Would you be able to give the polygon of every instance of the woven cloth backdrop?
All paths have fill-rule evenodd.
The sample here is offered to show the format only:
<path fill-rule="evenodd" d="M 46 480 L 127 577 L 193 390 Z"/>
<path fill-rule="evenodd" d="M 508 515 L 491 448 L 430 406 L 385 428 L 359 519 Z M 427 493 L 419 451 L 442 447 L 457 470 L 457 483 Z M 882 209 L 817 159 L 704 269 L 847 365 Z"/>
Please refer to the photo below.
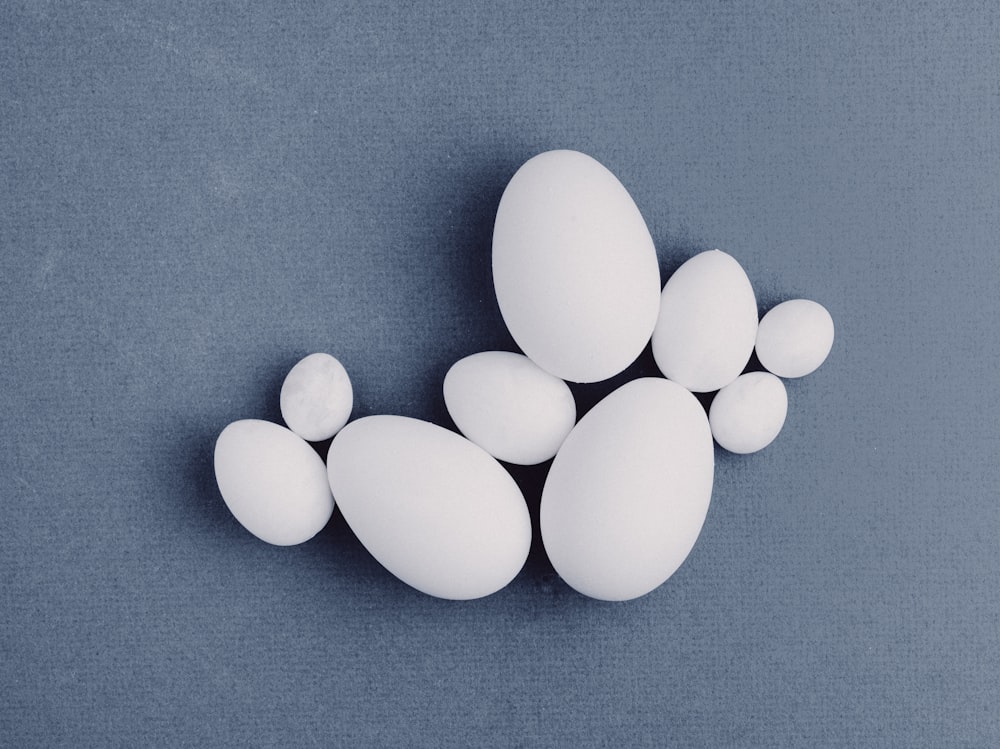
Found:
<path fill-rule="evenodd" d="M 0 745 L 12 747 L 151 746 L 551 747 L 610 746 L 1000 746 L 1000 404 L 1000 300 L 1000 10 L 995 3 L 867 2 L 486 3 L 14 2 L 0 8 L 0 408 L 3 420 L 0 477 Z M 830 309 L 838 329 L 832 355 L 817 373 L 789 384 L 789 417 L 777 441 L 758 455 L 717 454 L 714 495 L 702 536 L 678 574 L 648 596 L 616 605 L 583 598 L 558 580 L 536 537 L 527 565 L 507 589 L 476 602 L 444 602 L 413 591 L 380 568 L 336 513 L 327 529 L 299 548 L 270 547 L 247 534 L 226 510 L 213 480 L 212 443 L 225 424 L 240 418 L 280 419 L 277 394 L 286 370 L 304 354 L 325 350 L 343 361 L 355 383 L 355 416 L 395 412 L 451 427 L 440 384 L 453 361 L 480 350 L 515 349 L 497 308 L 490 271 L 491 227 L 502 188 L 525 159 L 555 147 L 586 151 L 612 170 L 635 198 L 656 244 L 663 279 L 689 256 L 718 246 L 743 263 L 763 310 L 794 296 L 815 299 Z M 624 379 L 656 372 L 648 351 L 621 379 L 573 389 L 582 412 Z M 536 521 L 543 468 L 514 469 Z"/>

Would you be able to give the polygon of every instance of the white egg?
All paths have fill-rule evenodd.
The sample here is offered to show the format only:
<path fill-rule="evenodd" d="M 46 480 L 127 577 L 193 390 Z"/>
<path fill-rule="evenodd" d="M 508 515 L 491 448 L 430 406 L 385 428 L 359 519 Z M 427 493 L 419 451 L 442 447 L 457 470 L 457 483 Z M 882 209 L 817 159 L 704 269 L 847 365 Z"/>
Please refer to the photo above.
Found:
<path fill-rule="evenodd" d="M 709 507 L 714 473 L 714 448 L 706 414 L 695 396 L 677 384 L 660 378 L 641 378 L 628 383 L 606 397 L 582 418 L 563 444 L 552 465 L 543 490 L 540 513 L 542 539 L 550 561 L 566 583 L 587 596 L 607 600 L 628 600 L 648 593 L 670 578 L 688 555 L 700 533 Z"/>
<path fill-rule="evenodd" d="M 783 302 L 767 312 L 760 322 L 756 340 L 756 353 L 763 367 L 779 377 L 798 378 L 812 373 L 826 360 L 834 342 L 834 324 L 830 313 L 821 305 L 813 301 L 804 299 L 796 299 Z"/>
<path fill-rule="evenodd" d="M 575 423 L 576 407 L 572 393 L 564 381 L 544 371 L 524 355 L 502 351 L 489 351 L 471 355 L 458 361 L 449 369 L 443 384 L 445 404 L 456 425 L 465 436 L 496 458 L 515 464 L 532 465 L 552 458 Z"/>
<path fill-rule="evenodd" d="M 322 459 L 309 444 L 289 430 L 274 423 L 253 419 L 232 422 L 220 434 L 215 445 L 214 464 L 217 482 L 224 501 L 236 519 L 251 533 L 266 542 L 282 546 L 298 544 L 310 539 L 324 527 L 330 519 L 334 505 Z"/>
<path fill-rule="evenodd" d="M 741 454 L 753 453 L 771 444 L 781 430 L 787 414 L 787 395 L 785 387 L 779 378 L 768 372 L 751 372 L 742 375 L 718 392 L 713 399 L 708 415 L 713 435 L 720 446 L 731 452 Z"/>
<path fill-rule="evenodd" d="M 682 264 L 668 280 L 662 291 L 659 315 L 652 337 L 652 351 L 658 367 L 665 376 L 694 392 L 710 392 L 721 388 L 733 381 L 744 369 L 753 351 L 758 321 L 755 295 L 746 273 L 733 257 L 719 250 L 697 254 Z"/>
<path fill-rule="evenodd" d="M 527 161 L 512 177 L 499 203 L 493 235 L 493 276 L 499 307 L 510 332 L 522 351 L 545 371 L 570 382 L 596 382 L 620 373 L 638 357 L 649 340 L 657 317 L 660 276 L 654 245 L 642 216 L 626 189 L 608 169 L 587 155 L 569 149 L 542 153 Z"/>
<path fill-rule="evenodd" d="M 283 383 L 280 394 L 280 407 L 283 419 L 290 429 L 304 439 L 311 441 L 320 441 L 330 438 L 347 423 L 353 407 L 353 388 L 346 370 L 337 359 L 327 353 L 314 353 L 302 359 L 289 371 Z"/>
<path fill-rule="evenodd" d="M 379 415 L 361 418 L 347 425 L 332 441 L 327 460 L 329 484 L 345 519 L 364 546 L 389 572 L 413 587 L 432 596 L 458 600 L 478 598 L 499 590 L 517 575 L 527 558 L 531 537 L 531 523 L 523 495 L 514 480 L 496 460 L 466 438 L 434 424 L 402 416 Z"/>

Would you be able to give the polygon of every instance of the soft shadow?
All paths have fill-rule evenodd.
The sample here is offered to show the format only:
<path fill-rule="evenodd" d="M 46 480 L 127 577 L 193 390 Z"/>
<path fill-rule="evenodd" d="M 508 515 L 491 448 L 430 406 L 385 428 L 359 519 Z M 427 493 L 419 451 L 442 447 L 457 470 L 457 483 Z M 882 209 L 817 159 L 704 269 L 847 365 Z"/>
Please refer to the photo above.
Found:
<path fill-rule="evenodd" d="M 225 424 L 211 425 L 203 422 L 196 424 L 189 424 L 170 430 L 169 450 L 176 453 L 174 460 L 159 460 L 154 463 L 161 469 L 177 465 L 181 470 L 180 493 L 188 506 L 184 515 L 200 528 L 208 527 L 217 528 L 227 527 L 231 533 L 239 533 L 241 529 L 227 508 L 219 491 L 215 476 L 214 463 L 214 445 Z M 176 475 L 165 475 L 161 478 L 168 483 L 176 482 Z M 162 425 L 158 426 L 157 434 L 162 434 Z"/>
<path fill-rule="evenodd" d="M 655 239 L 655 243 L 661 278 L 661 288 L 681 265 L 693 256 L 714 248 L 706 245 L 703 241 L 686 236 L 667 236 Z"/>
<path fill-rule="evenodd" d="M 754 350 L 743 371 L 742 374 L 753 372 L 766 371 L 764 367 L 761 364 L 755 350 Z"/>
<path fill-rule="evenodd" d="M 540 464 L 527 466 L 503 463 L 523 493 L 531 517 L 532 537 L 528 558 L 519 576 L 527 577 L 538 583 L 550 584 L 555 572 L 545 553 L 541 538 L 539 515 L 541 496 L 547 474 L 552 462 L 548 460 Z"/>
<path fill-rule="evenodd" d="M 239 419 L 252 418 L 268 421 L 284 426 L 281 416 L 279 398 L 281 385 L 288 371 L 302 357 L 297 353 L 273 357 L 265 364 L 259 365 L 256 373 L 259 386 L 243 401 L 230 407 L 224 412 L 220 410 L 206 411 L 196 415 L 188 414 L 184 421 L 168 425 L 160 422 L 149 436 L 151 444 L 156 444 L 158 436 L 169 435 L 169 450 L 176 451 L 171 460 L 157 460 L 154 471 L 173 466 L 181 466 L 181 485 L 190 491 L 184 492 L 192 506 L 189 516 L 195 518 L 198 526 L 207 521 L 218 527 L 223 522 L 235 536 L 245 532 L 227 509 L 216 482 L 214 466 L 214 448 L 219 435 L 228 424 Z M 177 479 L 176 475 L 164 474 L 163 480 L 173 485 Z M 326 452 L 321 444 L 313 446 L 325 460 Z"/>
<path fill-rule="evenodd" d="M 396 588 L 395 596 L 402 596 L 417 592 L 395 577 L 371 555 L 349 526 L 339 509 L 335 507 L 333 515 L 325 528 L 307 543 L 310 553 L 308 559 L 316 571 L 326 572 L 337 579 L 337 594 L 343 597 L 345 591 L 351 591 L 360 599 L 368 598 L 367 590 L 378 589 L 381 597 Z"/>
<path fill-rule="evenodd" d="M 280 394 L 282 385 L 286 376 L 293 366 L 312 351 L 294 351 L 276 355 L 264 366 L 259 389 L 255 395 L 254 401 L 250 404 L 255 418 L 273 422 L 285 426 L 280 409 Z"/>
<path fill-rule="evenodd" d="M 762 318 L 765 313 L 778 304 L 794 297 L 782 292 L 772 279 L 767 282 L 754 284 L 754 288 L 758 309 L 758 317 Z"/>
<path fill-rule="evenodd" d="M 458 360 L 475 353 L 491 350 L 518 351 L 501 315 L 494 290 L 492 274 L 492 235 L 497 206 L 508 181 L 521 162 L 515 158 L 499 158 L 472 166 L 453 183 L 447 194 L 429 202 L 429 209 L 439 214 L 442 206 L 454 206 L 447 211 L 449 216 L 427 216 L 427 224 L 440 224 L 441 228 L 430 240 L 444 248 L 449 257 L 447 287 L 461 290 L 456 295 L 461 306 L 455 313 L 450 329 L 442 332 L 442 344 L 427 361 L 417 381 L 414 396 L 420 399 L 428 419 L 442 426 L 452 425 L 443 400 L 442 384 L 448 369 Z"/>
<path fill-rule="evenodd" d="M 594 406 L 612 392 L 630 381 L 645 377 L 663 377 L 653 359 L 651 344 L 647 344 L 638 359 L 622 372 L 608 379 L 594 383 L 570 383 L 570 387 L 574 395 L 577 406 L 577 420 L 581 418 Z"/>

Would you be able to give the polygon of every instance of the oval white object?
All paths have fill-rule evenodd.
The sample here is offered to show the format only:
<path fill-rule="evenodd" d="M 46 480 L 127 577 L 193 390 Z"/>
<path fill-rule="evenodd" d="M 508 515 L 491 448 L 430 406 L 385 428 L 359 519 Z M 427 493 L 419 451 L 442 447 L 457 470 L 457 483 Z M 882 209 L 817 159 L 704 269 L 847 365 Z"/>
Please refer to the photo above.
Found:
<path fill-rule="evenodd" d="M 471 355 L 458 361 L 449 369 L 443 384 L 445 405 L 456 425 L 465 436 L 496 458 L 515 464 L 530 465 L 540 463 L 553 457 L 575 423 L 576 407 L 572 393 L 564 381 L 544 371 L 524 355 L 501 351 L 489 351 Z"/>
<path fill-rule="evenodd" d="M 805 376 L 813 372 L 826 360 L 834 342 L 834 324 L 830 313 L 821 305 L 813 301 L 804 299 L 796 299 L 783 302 L 767 312 L 761 320 L 757 334 L 756 347 L 758 359 L 765 368 L 779 377 L 794 378 Z"/>
<path fill-rule="evenodd" d="M 652 351 L 658 367 L 665 376 L 694 392 L 708 392 L 722 388 L 738 377 L 752 354 L 757 331 L 758 319 L 755 295 L 746 273 L 733 257 L 719 250 L 699 253 L 683 263 L 668 280 L 662 291 L 659 315 L 652 337 Z"/>
<path fill-rule="evenodd" d="M 495 288 L 501 313 L 513 338 L 528 357 L 549 373 L 572 382 L 596 382 L 620 373 L 637 358 L 649 340 L 657 317 L 660 276 L 654 245 L 641 214 L 625 188 L 611 172 L 591 157 L 569 149 L 541 153 L 524 163 L 508 183 L 499 204 L 494 228 L 492 264 Z"/>
<path fill-rule="evenodd" d="M 481 448 L 456 433 L 431 423 L 401 416 L 379 415 L 357 419 L 338 433 L 331 444 L 327 460 L 329 483 L 343 516 L 364 546 L 386 569 L 406 583 L 428 595 L 457 600 L 480 598 L 501 589 L 517 575 L 527 558 L 531 536 L 530 518 L 522 493 L 507 471 Z"/>
<path fill-rule="evenodd" d="M 784 385 L 779 378 L 768 372 L 751 372 L 742 375 L 718 392 L 713 399 L 708 415 L 713 435 L 720 446 L 731 452 L 741 454 L 753 453 L 771 444 L 781 430 L 787 414 L 787 393 Z"/>
<path fill-rule="evenodd" d="M 284 546 L 298 544 L 310 539 L 324 527 L 330 519 L 334 506 L 323 461 L 307 442 L 283 426 L 260 420 L 248 419 L 230 423 L 220 434 L 215 445 L 214 464 L 217 482 L 225 503 L 236 519 L 251 533 L 267 543 Z"/>
<path fill-rule="evenodd" d="M 553 462 L 543 490 L 540 513 L 542 539 L 550 561 L 566 583 L 587 596 L 607 600 L 626 600 L 647 594 L 669 578 L 688 555 L 700 533 L 710 504 L 714 470 L 714 448 L 706 414 L 695 396 L 677 384 L 660 378 L 644 378 L 632 381 L 613 392 L 588 412 L 571 432 Z"/>
<path fill-rule="evenodd" d="M 287 374 L 280 392 L 280 407 L 283 419 L 290 429 L 304 439 L 311 441 L 320 441 L 330 438 L 347 423 L 353 407 L 353 388 L 347 372 L 339 360 L 326 353 L 314 353 L 300 360 Z"/>

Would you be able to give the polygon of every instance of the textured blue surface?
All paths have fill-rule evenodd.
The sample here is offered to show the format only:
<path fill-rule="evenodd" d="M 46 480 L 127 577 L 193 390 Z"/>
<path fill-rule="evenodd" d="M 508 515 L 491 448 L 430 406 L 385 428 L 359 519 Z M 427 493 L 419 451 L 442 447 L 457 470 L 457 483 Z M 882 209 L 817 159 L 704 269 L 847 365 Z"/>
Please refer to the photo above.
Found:
<path fill-rule="evenodd" d="M 6 2 L 0 10 L 0 402 L 4 426 L 0 465 L 0 744 L 7 746 L 1000 746 L 1000 405 L 1000 301 L 1000 12 L 995 3 L 843 3 L 421 4 Z M 576 595 L 556 578 L 538 545 L 513 585 L 486 600 L 458 604 L 423 597 L 382 571 L 336 515 L 328 529 L 300 548 L 269 548 L 229 517 L 213 483 L 211 445 L 226 422 L 250 416 L 278 420 L 278 386 L 298 357 L 320 349 L 341 357 L 355 381 L 358 414 L 397 413 L 448 423 L 439 384 L 452 361 L 477 350 L 512 347 L 493 298 L 489 259 L 491 223 L 502 188 L 520 162 L 558 146 L 590 152 L 620 177 L 646 217 L 666 274 L 694 252 L 720 246 L 742 261 L 765 309 L 786 297 L 811 297 L 830 308 L 839 334 L 829 361 L 815 374 L 790 384 L 786 430 L 762 454 L 718 457 L 714 499 L 702 537 L 682 569 L 659 590 L 633 603 L 606 605 Z M 537 506 L 539 469 L 515 472 Z M 611 387 L 576 388 L 583 409 Z M 629 374 L 653 372 L 648 352 Z"/>

